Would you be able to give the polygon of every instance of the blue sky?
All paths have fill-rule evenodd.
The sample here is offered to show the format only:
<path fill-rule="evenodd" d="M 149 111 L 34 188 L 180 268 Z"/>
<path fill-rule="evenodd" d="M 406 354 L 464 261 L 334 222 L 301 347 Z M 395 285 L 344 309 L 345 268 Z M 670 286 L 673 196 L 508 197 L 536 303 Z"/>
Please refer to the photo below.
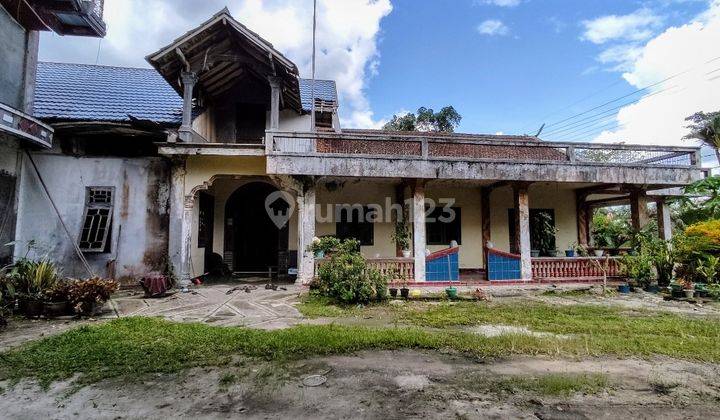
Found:
<path fill-rule="evenodd" d="M 687 133 L 684 118 L 697 111 L 720 110 L 720 0 L 318 0 L 318 77 L 336 80 L 341 101 L 340 116 L 344 127 L 380 128 L 394 113 L 412 111 L 423 105 L 436 108 L 452 104 L 464 117 L 459 131 L 475 133 L 534 133 L 544 121 L 549 123 L 541 137 L 546 140 L 619 142 L 653 144 L 689 144 L 681 138 Z M 105 13 L 109 33 L 103 40 L 42 34 L 39 54 L 42 60 L 147 67 L 144 57 L 201 23 L 227 5 L 235 18 L 268 40 L 297 64 L 303 77 L 309 77 L 312 39 L 312 0 L 106 0 Z M 665 79 L 669 80 L 563 123 L 559 121 Z"/>
<path fill-rule="evenodd" d="M 585 28 L 581 22 L 608 15 L 627 15 L 645 7 L 665 17 L 661 25 L 653 29 L 658 34 L 668 27 L 685 23 L 709 7 L 705 2 L 668 2 L 534 0 L 523 2 L 514 7 L 502 7 L 471 0 L 437 1 L 397 0 L 393 2 L 393 10 L 383 21 L 379 44 L 381 58 L 377 76 L 369 82 L 368 97 L 377 116 L 391 115 L 398 110 L 413 110 L 422 105 L 438 108 L 451 104 L 464 116 L 460 131 L 491 133 L 499 132 L 516 133 L 535 131 L 543 121 L 553 122 L 634 90 L 622 77 L 622 72 L 611 70 L 596 60 L 604 47 L 582 39 Z M 501 21 L 508 29 L 505 35 L 483 35 L 477 31 L 478 24 L 489 19 Z M 600 91 L 601 93 L 557 114 L 542 118 L 583 98 Z"/>

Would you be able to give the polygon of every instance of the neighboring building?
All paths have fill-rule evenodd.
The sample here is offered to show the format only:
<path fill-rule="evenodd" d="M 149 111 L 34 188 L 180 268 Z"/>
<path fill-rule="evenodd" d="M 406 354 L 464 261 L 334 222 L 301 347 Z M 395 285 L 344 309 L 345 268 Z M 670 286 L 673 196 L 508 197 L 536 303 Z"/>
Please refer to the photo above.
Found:
<path fill-rule="evenodd" d="M 39 32 L 51 30 L 61 35 L 73 35 L 102 37 L 105 33 L 105 24 L 102 19 L 103 0 L 59 0 L 55 1 L 23 0 L 0 0 L 0 266 L 5 265 L 11 259 L 13 252 L 12 242 L 14 237 L 17 212 L 16 194 L 21 162 L 19 155 L 25 150 L 35 150 L 52 147 L 53 128 L 33 117 L 33 101 L 38 54 Z"/>
<path fill-rule="evenodd" d="M 56 138 L 52 148 L 31 154 L 74 241 L 69 241 L 28 165 L 23 165 L 16 256 L 30 240 L 66 266 L 66 273 L 81 275 L 84 270 L 76 245 L 95 273 L 130 280 L 153 271 L 173 270 L 183 284 L 223 262 L 238 274 L 289 273 L 295 267 L 302 282 L 312 279 L 315 259 L 307 249 L 315 235 L 336 235 L 361 239 L 363 254 L 385 270 L 398 269 L 416 281 L 443 280 L 441 272 L 426 276 L 426 248 L 437 252 L 458 241 L 460 273 L 481 276 L 488 270 L 496 280 L 578 276 L 569 267 L 578 260 L 532 259 L 531 250 L 538 234 L 535 220 L 546 219 L 558 230 L 550 239 L 562 251 L 573 243 L 588 244 L 592 207 L 631 202 L 634 226 L 639 229 L 648 221 L 648 201 L 657 201 L 661 235 L 669 235 L 669 219 L 663 191 L 704 178 L 697 148 L 544 142 L 535 137 L 428 133 L 412 133 L 341 129 L 337 116 L 338 100 L 334 82 L 301 80 L 296 65 L 224 10 L 147 58 L 154 70 L 52 63 L 39 64 L 35 115 L 53 126 Z M 412 213 L 413 257 L 403 258 L 391 239 L 397 216 Z M 426 199 L 454 198 L 454 219 L 445 223 L 425 222 Z M 358 211 L 377 204 L 397 210 L 380 220 L 356 220 L 334 210 L 341 204 L 353 204 Z M 431 216 L 440 216 L 443 210 L 432 210 Z M 313 101 L 316 125 L 312 126 Z"/>

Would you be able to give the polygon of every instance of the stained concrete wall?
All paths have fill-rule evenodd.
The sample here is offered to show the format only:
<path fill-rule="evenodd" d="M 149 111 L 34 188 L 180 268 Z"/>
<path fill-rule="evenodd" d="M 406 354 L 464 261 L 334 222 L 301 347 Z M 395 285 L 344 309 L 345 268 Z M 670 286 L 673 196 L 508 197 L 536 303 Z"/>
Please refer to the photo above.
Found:
<path fill-rule="evenodd" d="M 10 262 L 13 254 L 13 246 L 9 244 L 14 240 L 15 234 L 16 214 L 16 200 L 18 157 L 18 146 L 15 140 L 0 135 L 0 266 L 4 265 Z"/>
<path fill-rule="evenodd" d="M 68 238 L 50 204 L 31 166 L 25 161 L 22 167 L 18 214 L 22 215 L 17 222 L 17 234 L 18 244 L 15 251 L 16 257 L 23 255 L 30 241 L 36 241 L 30 253 L 32 257 L 48 257 L 61 265 L 65 276 L 87 277 L 87 274 L 77 256 L 70 240 L 78 240 L 83 219 L 86 188 L 92 186 L 115 187 L 115 196 L 110 253 L 85 253 L 86 257 L 96 274 L 102 276 L 114 277 L 122 281 L 131 283 L 148 272 L 164 270 L 167 261 L 169 192 L 169 167 L 163 158 L 98 158 L 82 157 L 78 158 L 51 153 L 36 153 L 33 157 L 54 201 L 57 205 L 72 237 Z"/>
<path fill-rule="evenodd" d="M 27 31 L 14 20 L 2 6 L 0 6 L 0 102 L 19 110 L 23 110 L 24 90 L 25 51 L 27 44 Z"/>

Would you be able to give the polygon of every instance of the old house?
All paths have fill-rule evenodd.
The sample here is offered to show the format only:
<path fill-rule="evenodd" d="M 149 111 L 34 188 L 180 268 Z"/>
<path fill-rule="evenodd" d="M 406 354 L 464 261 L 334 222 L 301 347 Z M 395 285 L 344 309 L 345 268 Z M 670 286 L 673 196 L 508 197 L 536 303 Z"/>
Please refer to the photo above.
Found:
<path fill-rule="evenodd" d="M 686 185 L 704 176 L 697 148 L 544 142 L 539 138 L 524 136 L 392 132 L 341 128 L 338 116 L 338 97 L 334 81 L 302 79 L 295 64 L 224 10 L 146 58 L 153 69 L 143 69 L 49 63 L 39 63 L 34 115 L 56 131 L 50 148 L 33 151 L 21 170 L 16 229 L 16 256 L 21 256 L 28 242 L 64 264 L 67 273 L 81 275 L 86 271 L 130 281 L 149 272 L 171 269 L 183 284 L 221 263 L 239 275 L 297 275 L 303 283 L 314 277 L 315 258 L 307 248 L 315 236 L 333 235 L 358 238 L 364 255 L 383 270 L 404 273 L 413 282 L 457 280 L 457 276 L 439 271 L 426 260 L 445 255 L 451 242 L 461 278 L 488 278 L 502 281 L 590 275 L 586 260 L 532 256 L 538 236 L 536 219 L 553 225 L 546 243 L 562 251 L 575 243 L 588 244 L 591 209 L 608 204 L 630 203 L 635 229 L 648 223 L 648 203 L 656 202 L 661 235 L 669 235 L 669 215 L 664 198 L 670 188 Z M 413 254 L 405 259 L 391 238 L 398 218 L 409 214 Z M 60 212 L 58 217 L 43 192 L 43 183 Z M 377 213 L 372 217 L 350 218 L 352 211 Z"/>
<path fill-rule="evenodd" d="M 53 2 L 29 0 L 0 0 L 0 266 L 4 266 L 12 258 L 17 216 L 17 194 L 23 154 L 28 150 L 40 150 L 52 147 L 53 128 L 33 116 L 33 104 L 36 68 L 38 59 L 39 31 L 52 31 L 61 35 L 101 37 L 105 36 L 105 24 L 103 20 L 103 0 L 62 0 Z"/>

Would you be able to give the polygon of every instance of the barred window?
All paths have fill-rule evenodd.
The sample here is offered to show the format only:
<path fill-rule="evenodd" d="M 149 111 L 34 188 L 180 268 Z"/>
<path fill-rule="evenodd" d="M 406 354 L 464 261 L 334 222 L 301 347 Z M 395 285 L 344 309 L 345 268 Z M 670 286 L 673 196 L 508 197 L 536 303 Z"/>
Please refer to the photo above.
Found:
<path fill-rule="evenodd" d="M 112 226 L 112 219 L 114 199 L 114 187 L 88 187 L 86 190 L 86 196 L 85 209 L 79 243 L 79 247 L 82 251 L 103 253 L 104 252 L 110 252 L 110 241 Z"/>

